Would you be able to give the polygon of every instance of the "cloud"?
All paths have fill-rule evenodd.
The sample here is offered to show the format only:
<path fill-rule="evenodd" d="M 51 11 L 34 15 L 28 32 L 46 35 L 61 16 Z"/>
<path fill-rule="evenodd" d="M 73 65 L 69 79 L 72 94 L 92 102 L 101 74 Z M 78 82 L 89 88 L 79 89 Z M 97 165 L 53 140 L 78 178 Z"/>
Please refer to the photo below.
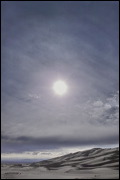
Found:
<path fill-rule="evenodd" d="M 117 124 L 119 120 L 119 115 L 118 117 L 119 111 L 119 93 L 117 92 L 116 94 L 112 95 L 112 96 L 105 99 L 104 98 L 104 102 L 103 102 L 100 100 L 95 101 L 92 106 L 91 102 L 88 102 L 86 109 L 86 113 L 88 113 L 93 121 L 96 120 L 97 123 L 109 125 Z"/>
<path fill-rule="evenodd" d="M 107 134 L 109 135 L 105 137 L 103 136 L 100 137 L 100 136 L 98 133 L 99 137 L 93 138 L 94 137 L 89 138 L 87 137 L 77 138 L 67 139 L 69 138 L 54 137 L 48 138 L 50 137 L 44 138 L 39 138 L 27 137 L 11 138 L 6 139 L 4 142 L 6 141 L 8 143 L 9 147 L 7 150 L 7 148 L 2 152 L 24 152 L 25 150 L 29 151 L 33 150 L 33 151 L 37 150 L 38 151 L 44 149 L 51 149 L 52 152 L 54 148 L 55 149 L 66 148 L 68 147 L 70 148 L 74 147 L 78 148 L 84 146 L 100 146 L 104 145 L 117 144 L 118 142 L 118 134 L 116 133 L 117 134 L 113 133 L 115 134 Z M 47 155 L 42 153 L 41 155 Z M 104 128 L 103 131 L 104 133 Z M 94 132 L 96 133 L 95 130 Z M 11 149 L 10 147 L 11 144 Z M 15 147 L 16 145 L 16 149 Z"/>
<path fill-rule="evenodd" d="M 26 114 L 26 104 L 22 103 L 16 104 L 16 111 L 14 107 L 12 112 L 17 119 L 17 121 L 14 120 L 7 123 L 2 124 L 3 137 L 2 138 L 3 149 L 5 150 L 9 149 L 9 151 L 13 151 L 15 149 L 18 151 L 24 151 L 25 149 L 30 150 L 30 149 L 49 148 L 54 147 L 54 148 L 70 146 L 96 145 L 109 144 L 113 144 L 118 142 L 119 132 L 118 126 L 119 116 L 119 103 L 118 105 L 119 94 L 117 93 L 103 100 L 98 100 L 94 101 L 90 100 L 85 102 L 80 106 L 80 105 L 73 106 L 72 103 L 67 106 L 68 102 L 64 101 L 57 105 L 51 103 L 47 110 L 47 115 L 46 113 L 46 109 L 44 109 L 45 104 L 43 102 L 43 109 L 40 110 L 41 113 L 37 119 L 36 116 L 36 112 L 39 111 L 39 102 L 32 102 L 34 109 L 29 110 L 30 106 L 28 105 L 29 114 L 27 115 L 27 119 L 21 119 L 21 115 Z M 10 113 L 12 109 L 12 104 L 11 106 Z M 7 114 L 3 116 L 7 117 Z M 22 136 L 20 135 L 22 130 Z M 18 108 L 20 109 L 18 112 Z"/>
<path fill-rule="evenodd" d="M 13 152 L 3 153 L 1 155 L 2 160 L 9 160 L 18 159 L 16 160 L 20 159 L 18 160 L 23 159 L 21 160 L 26 159 L 35 159 L 33 160 L 37 159 L 38 161 L 52 158 L 60 156 L 74 152 L 85 150 L 91 148 L 89 147 L 90 148 L 86 147 L 61 147 L 63 148 L 53 149 L 42 149 L 44 150 L 40 149 L 39 151 L 32 151 L 16 152 L 17 153 Z"/>
<path fill-rule="evenodd" d="M 99 106 L 103 106 L 103 102 L 99 100 L 97 101 L 95 101 L 93 105 L 99 107 Z"/>
<path fill-rule="evenodd" d="M 1 80 L 2 88 L 2 92 L 1 96 L 2 102 L 2 119 L 3 147 L 4 150 L 21 150 L 38 148 L 37 143 L 39 143 L 47 148 L 47 144 L 56 146 L 86 144 L 107 143 L 112 143 L 117 142 L 118 130 L 118 84 L 119 77 L 118 44 L 118 7 L 117 3 L 105 2 L 60 2 L 46 2 L 17 2 L 2 2 L 2 76 Z M 61 79 L 65 80 L 69 87 L 68 92 L 64 98 L 57 98 L 52 89 L 52 85 L 57 79 Z M 21 144 L 21 147 L 17 148 L 15 144 Z"/>
<path fill-rule="evenodd" d="M 20 128 L 18 123 L 15 127 L 10 126 L 9 130 L 6 134 L 2 136 L 2 143 L 11 146 L 11 152 L 17 144 L 16 150 L 24 151 L 25 149 L 30 150 L 31 148 L 36 149 L 45 148 L 50 148 L 52 147 L 57 148 L 71 146 L 83 146 L 94 145 L 117 144 L 119 139 L 119 130 L 118 126 L 119 116 L 119 110 L 118 106 L 119 94 L 117 93 L 108 98 L 104 99 L 104 102 L 99 99 L 93 102 L 92 101 L 86 102 L 83 107 L 77 106 L 71 114 L 67 109 L 63 111 L 64 107 L 60 109 L 63 113 L 62 115 L 58 113 L 57 117 L 55 119 L 54 113 L 49 115 L 49 123 L 48 119 L 40 122 L 36 120 L 31 122 L 31 126 L 26 127 L 28 122 L 21 123 L 21 128 L 23 136 L 19 132 Z M 58 109 L 53 109 L 56 111 Z M 15 132 L 14 127 L 16 130 Z"/>
<path fill-rule="evenodd" d="M 31 98 L 38 99 L 42 97 L 38 94 L 29 94 L 28 96 Z"/>

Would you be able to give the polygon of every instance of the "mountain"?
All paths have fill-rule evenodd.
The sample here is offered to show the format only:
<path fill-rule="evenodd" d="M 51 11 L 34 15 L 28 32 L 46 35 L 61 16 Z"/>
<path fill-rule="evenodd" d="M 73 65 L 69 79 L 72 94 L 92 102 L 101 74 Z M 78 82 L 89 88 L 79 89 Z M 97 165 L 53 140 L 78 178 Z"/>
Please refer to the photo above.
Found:
<path fill-rule="evenodd" d="M 106 167 L 113 168 L 117 170 L 118 170 L 119 166 L 119 149 L 118 147 L 116 148 L 109 148 L 105 149 L 99 148 L 94 148 L 89 150 L 81 151 L 75 153 L 71 153 L 66 155 L 55 158 L 54 158 L 36 163 L 32 163 L 31 166 L 35 166 L 37 167 L 42 166 L 48 169 L 49 170 L 56 170 L 61 167 L 67 166 L 71 166 L 72 168 L 73 169 L 80 170 L 97 168 Z"/>
<path fill-rule="evenodd" d="M 1 173 L 2 171 L 1 179 L 119 179 L 119 148 L 109 148 L 105 149 L 99 148 L 94 148 L 92 149 L 83 151 L 75 152 L 77 153 L 72 153 L 62 156 L 47 160 L 41 161 L 36 163 L 18 164 L 3 164 L 2 166 Z"/>

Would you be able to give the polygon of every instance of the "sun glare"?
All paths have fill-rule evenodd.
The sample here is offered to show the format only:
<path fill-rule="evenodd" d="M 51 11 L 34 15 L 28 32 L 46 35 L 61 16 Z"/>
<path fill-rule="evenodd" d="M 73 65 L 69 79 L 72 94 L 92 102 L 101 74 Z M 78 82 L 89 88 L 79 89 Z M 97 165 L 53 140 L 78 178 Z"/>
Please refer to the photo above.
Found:
<path fill-rule="evenodd" d="M 65 82 L 61 80 L 56 81 L 53 85 L 53 89 L 56 94 L 61 96 L 65 94 L 66 93 L 68 88 Z"/>

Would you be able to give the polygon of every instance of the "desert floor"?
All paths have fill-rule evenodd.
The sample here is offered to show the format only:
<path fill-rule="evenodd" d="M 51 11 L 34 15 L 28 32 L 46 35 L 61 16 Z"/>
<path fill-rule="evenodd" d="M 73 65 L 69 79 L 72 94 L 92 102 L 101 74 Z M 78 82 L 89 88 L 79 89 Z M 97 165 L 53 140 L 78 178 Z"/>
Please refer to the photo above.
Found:
<path fill-rule="evenodd" d="M 88 169 L 82 168 L 78 170 L 70 166 L 66 166 L 53 170 L 49 170 L 44 167 L 32 167 L 28 164 L 24 165 L 20 164 L 12 165 L 8 164 L 5 164 L 1 165 L 1 179 L 119 179 L 119 171 L 112 168 L 105 168 L 107 167 L 101 168 L 94 168 Z"/>

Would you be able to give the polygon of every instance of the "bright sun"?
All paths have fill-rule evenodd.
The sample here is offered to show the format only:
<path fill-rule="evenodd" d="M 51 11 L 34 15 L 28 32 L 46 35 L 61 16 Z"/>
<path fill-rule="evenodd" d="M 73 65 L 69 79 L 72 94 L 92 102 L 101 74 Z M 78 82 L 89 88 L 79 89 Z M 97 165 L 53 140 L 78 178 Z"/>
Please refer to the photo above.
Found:
<path fill-rule="evenodd" d="M 53 85 L 53 89 L 56 94 L 62 96 L 60 95 L 64 95 L 67 91 L 68 88 L 65 82 L 61 80 L 56 81 Z"/>

